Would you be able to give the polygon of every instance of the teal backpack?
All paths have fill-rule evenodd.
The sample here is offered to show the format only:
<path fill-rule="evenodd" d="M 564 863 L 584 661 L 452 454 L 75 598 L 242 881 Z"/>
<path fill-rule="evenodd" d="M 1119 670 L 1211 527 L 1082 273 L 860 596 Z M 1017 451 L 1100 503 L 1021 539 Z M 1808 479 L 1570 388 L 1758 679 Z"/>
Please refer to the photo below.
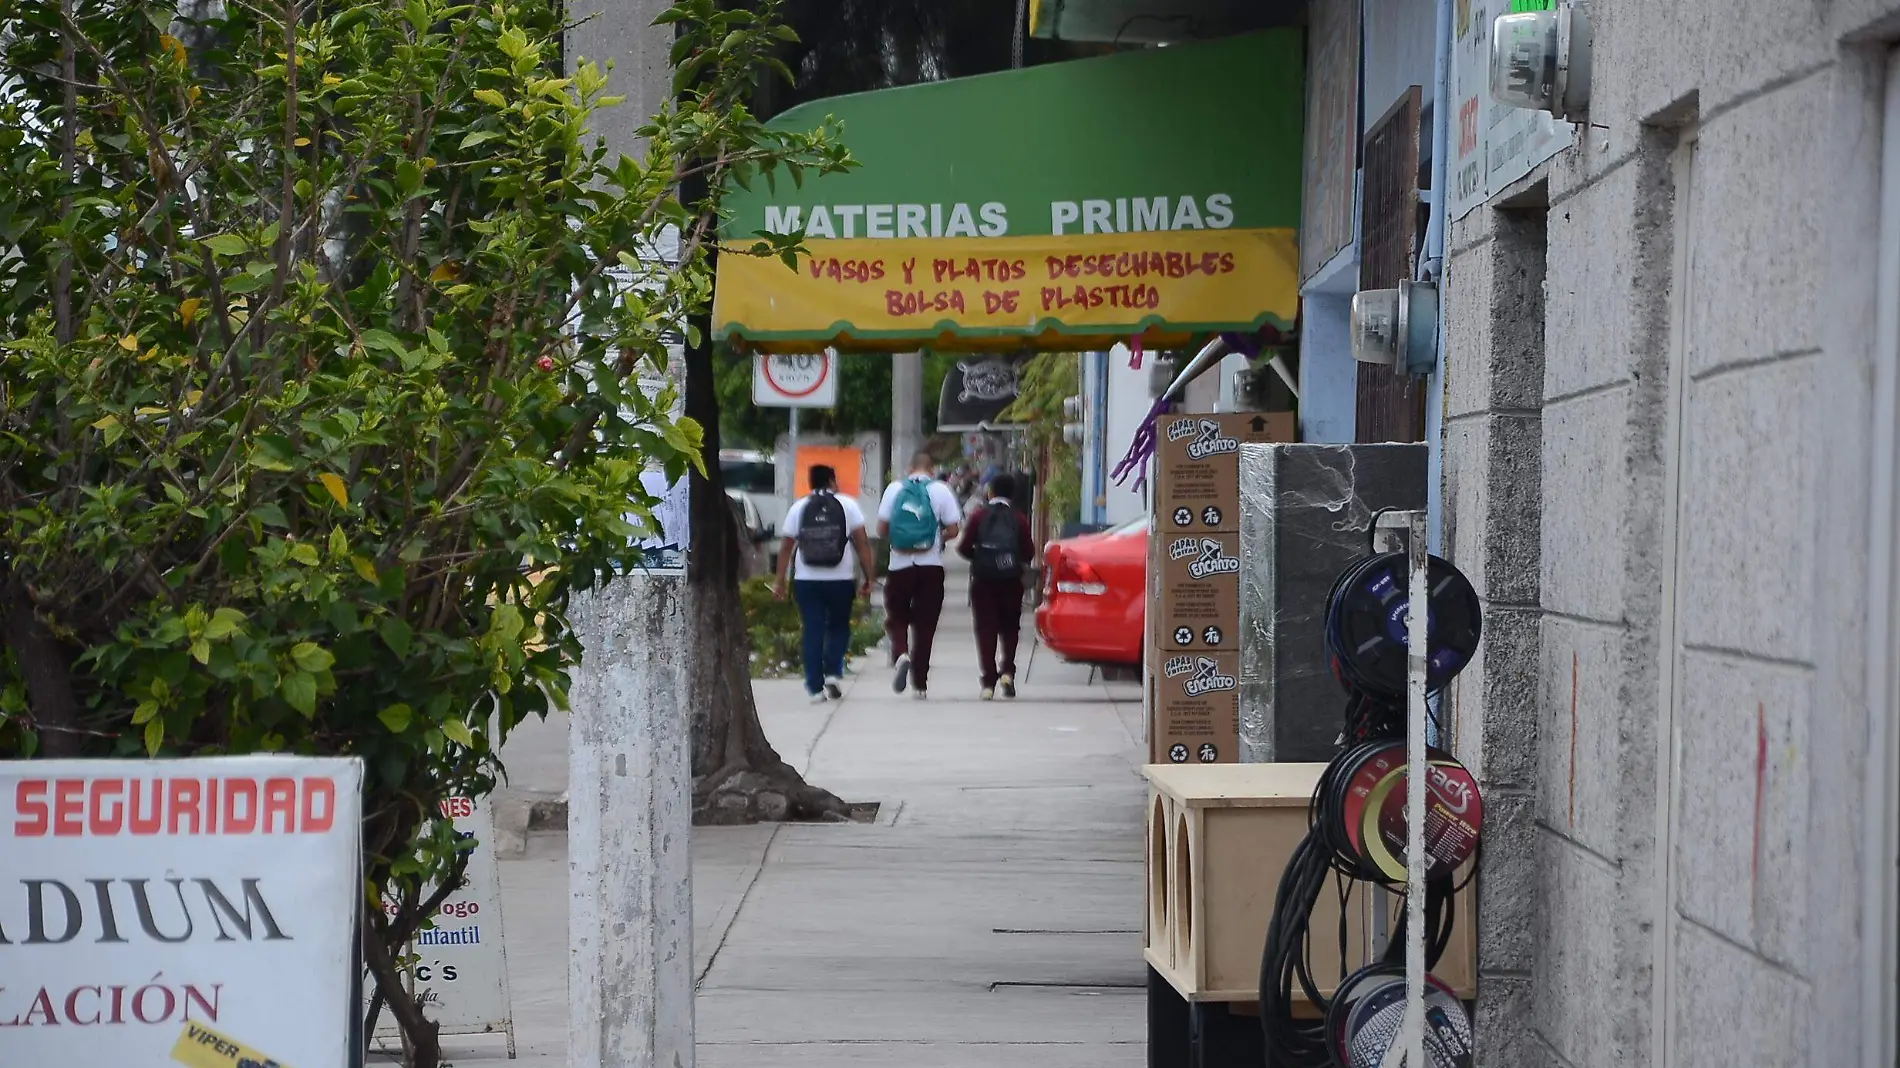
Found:
<path fill-rule="evenodd" d="M 927 552 L 936 546 L 939 526 L 929 491 L 930 483 L 921 479 L 906 478 L 901 485 L 893 507 L 890 528 L 891 545 L 894 550 L 906 552 Z"/>

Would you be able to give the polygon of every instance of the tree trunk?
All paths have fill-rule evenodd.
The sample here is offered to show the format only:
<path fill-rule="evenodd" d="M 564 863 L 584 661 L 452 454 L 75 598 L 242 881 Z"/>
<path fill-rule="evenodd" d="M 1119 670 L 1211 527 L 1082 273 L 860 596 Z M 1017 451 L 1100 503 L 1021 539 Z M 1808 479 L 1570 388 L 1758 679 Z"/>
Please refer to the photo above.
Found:
<path fill-rule="evenodd" d="M 49 758 L 68 758 L 82 755 L 82 739 L 79 704 L 74 690 L 69 652 L 49 627 L 38 616 L 37 608 L 25 582 L 5 564 L 0 562 L 0 641 L 11 649 L 26 686 L 28 704 L 39 741 L 39 754 Z"/>
<path fill-rule="evenodd" d="M 689 554 L 689 583 L 694 631 L 691 680 L 693 796 L 695 824 L 731 824 L 788 820 L 843 820 L 850 808 L 832 793 L 807 784 L 798 771 L 782 760 L 764 736 L 752 691 L 749 637 L 739 590 L 742 568 L 741 533 L 726 495 L 719 463 L 719 411 L 709 322 L 700 323 L 701 343 L 686 350 L 685 413 L 702 426 L 705 475 L 691 475 L 691 550 Z"/>

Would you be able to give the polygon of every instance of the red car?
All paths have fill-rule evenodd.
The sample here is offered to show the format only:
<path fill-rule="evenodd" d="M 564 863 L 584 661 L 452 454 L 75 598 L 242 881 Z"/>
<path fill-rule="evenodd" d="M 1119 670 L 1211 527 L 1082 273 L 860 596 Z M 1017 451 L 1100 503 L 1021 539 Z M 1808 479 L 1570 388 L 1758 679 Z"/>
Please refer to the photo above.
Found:
<path fill-rule="evenodd" d="M 1145 627 L 1146 569 L 1150 519 L 1145 517 L 1109 530 L 1051 542 L 1045 547 L 1043 596 L 1036 612 L 1036 624 L 1042 643 L 1065 660 L 1092 663 L 1140 665 Z"/>

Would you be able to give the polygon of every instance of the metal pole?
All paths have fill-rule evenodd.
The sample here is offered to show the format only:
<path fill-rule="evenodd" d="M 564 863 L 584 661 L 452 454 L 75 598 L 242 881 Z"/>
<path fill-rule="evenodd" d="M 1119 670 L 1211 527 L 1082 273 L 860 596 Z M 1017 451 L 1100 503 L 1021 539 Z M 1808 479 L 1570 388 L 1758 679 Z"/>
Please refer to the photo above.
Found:
<path fill-rule="evenodd" d="M 789 410 L 789 424 L 788 477 L 786 481 L 787 502 L 788 508 L 797 501 L 796 482 L 798 470 L 799 426 L 799 408 L 792 406 Z"/>
<path fill-rule="evenodd" d="M 1428 597 L 1427 514 L 1421 510 L 1409 514 L 1408 562 L 1409 566 L 1408 640 L 1407 823 L 1406 1006 L 1398 1042 L 1389 1049 L 1382 1068 L 1393 1068 L 1401 1055 L 1406 1068 L 1424 1068 L 1424 1000 L 1426 971 L 1424 938 L 1425 857 L 1426 711 Z"/>

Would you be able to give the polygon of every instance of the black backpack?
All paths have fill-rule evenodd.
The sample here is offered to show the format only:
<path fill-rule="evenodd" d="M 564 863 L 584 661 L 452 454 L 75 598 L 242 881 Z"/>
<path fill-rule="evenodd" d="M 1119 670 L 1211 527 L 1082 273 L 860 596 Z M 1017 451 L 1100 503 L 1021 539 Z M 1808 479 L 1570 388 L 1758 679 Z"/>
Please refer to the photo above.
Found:
<path fill-rule="evenodd" d="M 978 530 L 972 561 L 972 575 L 979 578 L 999 580 L 1018 579 L 1024 571 L 1019 523 L 1014 513 L 1004 502 L 997 500 L 988 505 Z"/>
<path fill-rule="evenodd" d="M 845 509 L 833 492 L 819 491 L 808 497 L 800 520 L 797 546 L 806 564 L 815 567 L 832 567 L 844 560 L 849 537 Z"/>

